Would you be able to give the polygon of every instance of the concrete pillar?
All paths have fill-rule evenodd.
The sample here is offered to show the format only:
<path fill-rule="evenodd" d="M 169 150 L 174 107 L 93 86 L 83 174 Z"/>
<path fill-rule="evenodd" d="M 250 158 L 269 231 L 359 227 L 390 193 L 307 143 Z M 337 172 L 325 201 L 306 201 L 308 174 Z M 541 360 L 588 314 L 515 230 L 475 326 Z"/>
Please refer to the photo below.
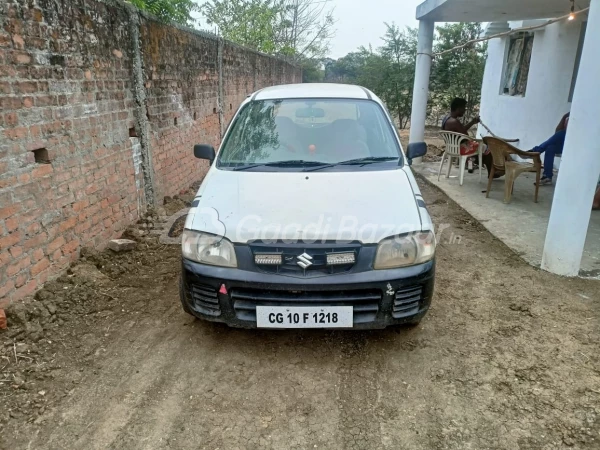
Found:
<path fill-rule="evenodd" d="M 420 20 L 419 27 L 416 64 L 411 116 L 410 135 L 410 143 L 424 142 L 424 137 L 426 116 L 429 88 L 430 75 L 432 62 L 432 55 L 435 21 Z M 421 162 L 419 158 L 412 161 L 415 162 Z"/>
<path fill-rule="evenodd" d="M 556 186 L 542 260 L 542 268 L 554 273 L 567 276 L 576 276 L 579 271 L 591 213 L 591 209 L 600 171 L 600 128 L 597 121 L 600 116 L 600 90 L 597 85 L 600 78 L 600 58 L 598 58 L 598 49 L 600 41 L 600 0 L 591 0 L 587 28 L 575 90 L 572 103 L 571 112 L 560 171 Z M 561 57 L 557 53 L 554 57 Z"/>

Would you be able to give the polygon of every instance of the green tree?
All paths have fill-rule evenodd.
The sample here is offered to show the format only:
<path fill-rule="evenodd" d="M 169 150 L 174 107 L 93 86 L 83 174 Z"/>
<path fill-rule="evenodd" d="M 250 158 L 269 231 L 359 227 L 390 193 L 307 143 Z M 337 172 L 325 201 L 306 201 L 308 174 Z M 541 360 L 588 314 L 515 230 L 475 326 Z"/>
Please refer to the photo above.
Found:
<path fill-rule="evenodd" d="M 315 83 L 324 81 L 324 75 L 323 64 L 321 60 L 314 58 L 304 58 L 296 62 L 302 67 L 303 81 L 305 83 Z"/>
<path fill-rule="evenodd" d="M 382 68 L 384 75 L 380 88 L 382 96 L 388 107 L 397 118 L 399 126 L 403 128 L 408 124 L 411 111 L 417 43 L 417 30 L 409 27 L 403 30 L 394 24 L 386 24 L 386 32 L 383 38 L 384 44 L 379 50 L 386 63 Z"/>
<path fill-rule="evenodd" d="M 447 111 L 453 98 L 458 97 L 464 98 L 468 101 L 467 120 L 478 114 L 487 48 L 487 43 L 476 43 L 435 57 L 433 62 L 431 80 L 430 113 L 435 117 L 439 117 Z M 453 48 L 464 43 L 477 38 L 481 35 L 482 29 L 480 23 L 453 23 L 436 27 L 436 38 L 434 52 L 439 53 Z"/>
<path fill-rule="evenodd" d="M 277 32 L 275 39 L 280 48 L 280 53 L 288 56 L 295 62 L 303 58 L 316 59 L 325 57 L 328 50 L 330 41 L 334 34 L 333 26 L 335 22 L 333 12 L 329 7 L 330 0 L 280 0 L 278 7 L 279 16 Z"/>
<path fill-rule="evenodd" d="M 410 119 L 414 81 L 418 33 L 416 29 L 410 28 L 401 29 L 396 24 L 386 24 L 386 31 L 382 39 L 384 44 L 375 51 L 363 47 L 337 60 L 328 59 L 324 60 L 325 81 L 358 84 L 365 86 L 377 94 L 386 104 L 401 128 L 406 127 Z M 468 118 L 477 113 L 480 97 L 487 46 L 479 43 L 435 57 L 432 69 L 428 110 L 430 120 L 438 121 L 448 110 L 453 97 L 464 97 L 469 103 Z M 480 35 L 482 27 L 477 23 L 460 23 L 437 26 L 434 52 L 439 53 L 453 48 Z"/>
<path fill-rule="evenodd" d="M 191 15 L 192 12 L 199 11 L 199 7 L 194 0 L 128 0 L 134 5 L 140 9 L 147 11 L 165 21 L 172 21 L 187 26 L 193 26 L 195 22 Z"/>
<path fill-rule="evenodd" d="M 279 50 L 276 40 L 277 30 L 280 26 L 278 22 L 283 6 L 280 0 L 211 0 L 202 5 L 201 10 L 210 25 L 216 25 L 224 38 L 262 52 L 272 54 Z"/>
<path fill-rule="evenodd" d="M 224 38 L 265 53 L 279 55 L 294 63 L 301 65 L 309 72 L 313 72 L 327 52 L 330 41 L 333 35 L 333 11 L 327 7 L 330 0 L 209 0 L 200 8 L 210 25 L 216 25 Z M 310 64 L 307 60 L 314 60 Z"/>

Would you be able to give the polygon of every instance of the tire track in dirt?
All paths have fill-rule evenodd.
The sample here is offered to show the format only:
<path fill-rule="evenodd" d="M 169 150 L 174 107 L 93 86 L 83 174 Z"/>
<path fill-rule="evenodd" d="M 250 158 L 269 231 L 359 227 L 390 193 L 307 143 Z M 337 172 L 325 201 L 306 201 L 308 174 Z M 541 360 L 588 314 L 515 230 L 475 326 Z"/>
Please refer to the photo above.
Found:
<path fill-rule="evenodd" d="M 341 360 L 337 371 L 339 376 L 338 405 L 340 416 L 340 421 L 339 425 L 343 444 L 342 448 L 350 450 L 369 448 L 378 448 L 382 446 L 379 421 L 376 412 L 378 397 L 379 376 L 382 368 L 369 357 L 369 339 L 374 337 L 373 333 L 363 332 L 343 336 L 340 345 L 340 354 Z"/>

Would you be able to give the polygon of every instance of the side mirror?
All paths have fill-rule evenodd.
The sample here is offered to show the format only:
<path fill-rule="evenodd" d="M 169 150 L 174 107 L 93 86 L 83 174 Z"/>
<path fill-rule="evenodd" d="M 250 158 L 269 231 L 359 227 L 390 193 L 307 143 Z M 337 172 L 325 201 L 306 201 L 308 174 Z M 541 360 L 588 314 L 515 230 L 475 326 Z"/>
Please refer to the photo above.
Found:
<path fill-rule="evenodd" d="M 427 144 L 424 142 L 419 142 L 415 143 L 408 144 L 407 154 L 408 164 L 411 165 L 413 159 L 418 158 L 424 156 L 427 152 Z"/>
<path fill-rule="evenodd" d="M 198 144 L 194 146 L 194 155 L 196 158 L 209 160 L 211 164 L 214 160 L 216 155 L 214 147 L 208 145 L 202 144 Z"/>

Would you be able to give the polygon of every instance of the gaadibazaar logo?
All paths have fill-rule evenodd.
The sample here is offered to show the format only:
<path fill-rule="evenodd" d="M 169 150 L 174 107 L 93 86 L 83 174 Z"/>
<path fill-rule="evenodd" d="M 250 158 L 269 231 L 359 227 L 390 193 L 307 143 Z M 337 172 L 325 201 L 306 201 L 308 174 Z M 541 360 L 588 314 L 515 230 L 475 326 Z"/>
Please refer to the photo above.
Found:
<path fill-rule="evenodd" d="M 288 244 L 304 243 L 309 244 L 332 242 L 342 244 L 352 242 L 363 242 L 376 243 L 386 238 L 406 235 L 420 230 L 421 223 L 387 224 L 361 222 L 358 217 L 350 215 L 336 218 L 320 215 L 317 221 L 305 224 L 292 222 L 286 223 L 267 222 L 257 215 L 249 215 L 233 221 L 233 231 L 225 224 L 230 217 L 219 213 L 215 208 L 191 208 L 188 214 L 185 226 L 186 228 L 226 237 L 233 242 L 261 241 L 265 243 L 271 243 L 282 242 Z M 437 233 L 433 230 L 437 242 L 441 242 L 442 234 L 446 229 L 451 228 L 450 224 L 441 224 L 437 229 Z M 460 243 L 460 237 L 453 234 L 448 243 Z"/>

